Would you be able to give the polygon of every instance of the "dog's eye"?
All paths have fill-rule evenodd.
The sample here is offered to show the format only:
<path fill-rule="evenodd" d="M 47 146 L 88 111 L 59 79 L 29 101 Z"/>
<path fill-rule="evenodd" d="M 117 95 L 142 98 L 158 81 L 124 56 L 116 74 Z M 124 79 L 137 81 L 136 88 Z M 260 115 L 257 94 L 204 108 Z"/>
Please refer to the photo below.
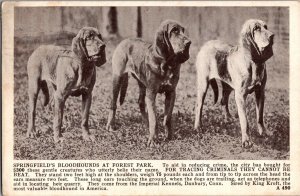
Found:
<path fill-rule="evenodd" d="M 264 28 L 267 29 L 267 25 L 264 25 Z"/>
<path fill-rule="evenodd" d="M 255 25 L 254 30 L 258 30 L 258 28 L 260 27 L 256 26 Z"/>
<path fill-rule="evenodd" d="M 254 29 L 254 31 L 260 31 L 261 29 L 261 27 L 259 26 L 255 26 Z"/>
<path fill-rule="evenodd" d="M 175 28 L 172 29 L 172 32 L 176 34 L 179 34 L 180 29 L 179 31 L 179 29 L 175 27 Z"/>
<path fill-rule="evenodd" d="M 94 35 L 92 33 L 90 34 L 85 38 L 88 40 L 92 39 Z"/>

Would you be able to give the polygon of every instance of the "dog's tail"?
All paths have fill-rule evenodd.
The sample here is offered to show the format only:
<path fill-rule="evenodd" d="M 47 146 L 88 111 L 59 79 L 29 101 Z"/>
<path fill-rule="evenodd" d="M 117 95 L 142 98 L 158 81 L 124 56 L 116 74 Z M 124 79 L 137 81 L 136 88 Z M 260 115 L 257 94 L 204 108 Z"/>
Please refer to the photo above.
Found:
<path fill-rule="evenodd" d="M 125 99 L 127 89 L 128 85 L 128 73 L 126 73 L 121 77 L 121 81 L 120 84 L 121 82 L 120 91 L 120 105 L 122 105 Z"/>
<path fill-rule="evenodd" d="M 216 104 L 218 100 L 219 95 L 217 82 L 216 79 L 211 79 L 210 82 L 212 88 L 214 93 L 214 104 Z"/>
<path fill-rule="evenodd" d="M 43 80 L 44 81 L 40 81 L 40 85 L 42 92 L 42 102 L 45 107 L 49 102 L 49 90 L 47 84 L 47 82 Z"/>

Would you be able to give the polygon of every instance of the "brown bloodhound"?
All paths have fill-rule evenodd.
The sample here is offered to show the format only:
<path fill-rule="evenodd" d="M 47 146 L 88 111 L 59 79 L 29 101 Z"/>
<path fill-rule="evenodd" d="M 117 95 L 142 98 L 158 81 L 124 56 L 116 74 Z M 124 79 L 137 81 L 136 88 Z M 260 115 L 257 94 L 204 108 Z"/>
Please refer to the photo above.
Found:
<path fill-rule="evenodd" d="M 82 95 L 82 135 L 85 140 L 94 140 L 94 136 L 90 134 L 88 126 L 89 110 L 90 110 L 92 93 L 96 78 L 96 70 L 95 66 L 101 66 L 106 62 L 105 45 L 99 32 L 96 28 L 89 27 L 85 27 L 80 30 L 75 38 L 73 38 L 72 43 L 71 50 L 66 49 L 59 46 L 49 45 L 44 45 L 37 48 L 29 58 L 27 67 L 28 75 L 28 82 L 29 108 L 27 137 L 36 137 L 35 125 L 36 103 L 38 94 L 40 89 L 42 90 L 43 100 L 44 107 L 49 103 L 49 92 L 47 82 L 51 83 L 54 88 L 54 98 L 55 104 L 53 130 L 54 130 L 54 141 L 59 143 L 62 139 L 61 129 L 63 116 L 63 111 L 66 99 L 70 96 L 78 96 Z"/>
<path fill-rule="evenodd" d="M 184 33 L 184 28 L 175 21 L 167 20 L 162 22 L 156 33 L 154 43 L 148 43 L 140 39 L 127 39 L 122 41 L 115 50 L 112 59 L 112 68 L 113 80 L 112 97 L 107 125 L 107 130 L 114 130 L 115 115 L 117 107 L 117 98 L 120 93 L 120 104 L 122 104 L 124 100 L 128 83 L 128 72 L 131 72 L 133 76 L 138 82 L 140 92 L 138 101 L 143 120 L 147 125 L 148 123 L 150 133 L 148 141 L 148 146 L 152 146 L 156 135 L 157 119 L 155 101 L 157 93 L 165 93 L 165 102 L 164 123 L 166 139 L 170 139 L 172 135 L 171 124 L 171 119 L 175 98 L 176 87 L 179 79 L 181 64 L 189 59 L 189 49 L 191 42 L 189 38 Z M 147 106 L 148 115 L 147 117 L 145 106 Z"/>
<path fill-rule="evenodd" d="M 215 79 L 220 79 L 223 87 L 223 96 L 221 102 L 225 107 L 226 116 L 231 117 L 228 108 L 228 98 L 231 92 L 234 88 L 238 112 L 242 133 L 242 147 L 251 147 L 252 143 L 249 139 L 248 131 L 249 131 L 246 115 L 246 96 L 254 91 L 256 96 L 256 107 L 258 131 L 261 134 L 266 133 L 263 121 L 264 98 L 265 86 L 267 78 L 266 66 L 265 62 L 274 54 L 272 49 L 274 34 L 267 29 L 266 23 L 260 20 L 252 19 L 248 19 L 244 24 L 242 28 L 239 44 L 238 46 L 234 47 L 217 40 L 209 41 L 203 45 L 198 54 L 196 62 L 198 84 L 197 91 L 197 103 L 195 124 L 194 128 L 200 131 L 202 126 L 201 119 L 202 113 L 202 109 L 206 93 L 209 83 L 210 83 L 214 91 L 216 103 L 218 99 L 218 87 Z"/>

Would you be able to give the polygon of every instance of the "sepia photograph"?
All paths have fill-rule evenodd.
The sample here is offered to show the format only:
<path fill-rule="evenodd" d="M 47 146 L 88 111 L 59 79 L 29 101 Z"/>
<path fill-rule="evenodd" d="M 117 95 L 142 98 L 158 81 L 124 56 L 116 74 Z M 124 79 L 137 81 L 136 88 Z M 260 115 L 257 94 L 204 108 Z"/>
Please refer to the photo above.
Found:
<path fill-rule="evenodd" d="M 249 7 L 225 6 L 186 7 L 182 6 L 61 6 L 27 7 L 18 6 L 14 8 L 13 77 L 14 83 L 13 110 L 13 160 L 290 160 L 290 154 L 290 30 L 289 7 L 279 6 L 253 6 Z"/>

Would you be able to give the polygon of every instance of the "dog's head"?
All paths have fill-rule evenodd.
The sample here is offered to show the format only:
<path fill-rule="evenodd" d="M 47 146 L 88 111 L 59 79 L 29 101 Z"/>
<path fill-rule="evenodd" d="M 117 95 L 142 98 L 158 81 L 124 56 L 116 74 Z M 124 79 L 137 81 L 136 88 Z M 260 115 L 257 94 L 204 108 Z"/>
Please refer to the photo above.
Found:
<path fill-rule="evenodd" d="M 191 42 L 190 40 L 185 33 L 185 29 L 178 22 L 170 20 L 166 20 L 161 23 L 161 24 L 157 30 L 154 43 L 156 52 L 165 59 L 168 59 L 168 57 L 175 55 L 176 59 L 178 63 L 182 63 L 189 59 L 189 50 Z"/>
<path fill-rule="evenodd" d="M 250 50 L 251 55 L 254 61 L 257 61 L 264 62 L 270 58 L 273 54 L 272 45 L 273 47 L 274 37 L 274 33 L 273 33 L 267 29 L 267 26 L 265 22 L 261 20 L 253 19 L 248 19 L 244 24 L 242 28 L 241 35 L 241 43 L 246 49 Z"/>
<path fill-rule="evenodd" d="M 105 45 L 104 43 L 101 35 L 97 29 L 92 27 L 84 27 L 78 32 L 77 36 L 73 38 L 72 43 L 72 50 L 75 54 L 81 61 L 85 61 L 92 62 L 97 66 L 99 66 L 103 65 L 106 61 L 105 49 Z"/>

